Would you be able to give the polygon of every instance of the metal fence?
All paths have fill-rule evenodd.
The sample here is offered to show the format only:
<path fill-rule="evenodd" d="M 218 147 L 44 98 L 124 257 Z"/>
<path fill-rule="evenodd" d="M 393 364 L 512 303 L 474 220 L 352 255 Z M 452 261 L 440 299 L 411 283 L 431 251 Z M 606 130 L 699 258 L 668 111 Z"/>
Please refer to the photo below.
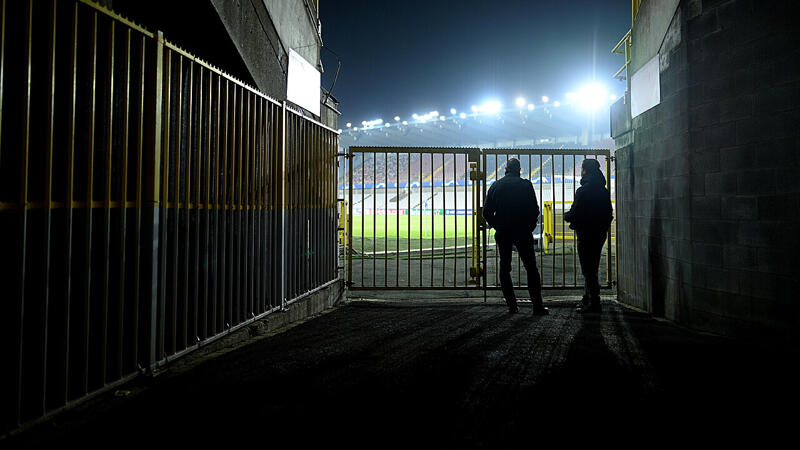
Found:
<path fill-rule="evenodd" d="M 574 233 L 563 219 L 563 213 L 571 205 L 581 177 L 580 164 L 585 157 L 599 160 L 613 198 L 614 190 L 610 151 L 606 149 L 506 149 L 375 147 L 353 147 L 348 150 L 347 183 L 347 279 L 351 289 L 386 290 L 406 290 L 429 289 L 442 290 L 499 289 L 499 259 L 494 241 L 494 230 L 486 228 L 481 217 L 481 209 L 489 186 L 503 176 L 508 158 L 515 157 L 521 161 L 522 176 L 532 181 L 541 213 L 539 224 L 534 233 L 538 249 L 536 259 L 543 287 L 554 289 L 571 289 L 583 286 Z M 615 224 L 612 225 L 604 250 L 599 274 L 609 288 L 613 284 L 615 253 L 613 243 Z M 512 256 L 515 286 L 524 288 L 527 282 L 519 255 L 515 251 Z"/>
<path fill-rule="evenodd" d="M 264 95 L 154 34 L 90 1 L 0 1 L 0 229 L 2 233 L 0 327 L 4 364 L 0 386 L 0 432 L 9 431 L 156 367 L 278 309 L 337 279 L 336 159 L 338 144 L 337 132 Z"/>

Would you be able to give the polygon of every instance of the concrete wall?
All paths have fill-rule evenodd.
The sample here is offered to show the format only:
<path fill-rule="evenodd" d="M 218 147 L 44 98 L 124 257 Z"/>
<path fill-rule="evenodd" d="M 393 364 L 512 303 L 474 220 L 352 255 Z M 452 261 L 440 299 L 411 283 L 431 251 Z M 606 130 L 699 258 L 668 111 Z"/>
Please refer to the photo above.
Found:
<path fill-rule="evenodd" d="M 800 34 L 792 23 L 798 12 L 793 2 L 682 0 L 664 33 L 643 42 L 660 41 L 661 104 L 632 120 L 632 130 L 616 137 L 620 249 L 619 299 L 689 326 L 734 335 L 798 336 L 800 306 L 794 295 L 800 287 L 800 273 L 794 257 L 800 250 L 800 187 L 797 182 L 800 157 Z M 652 15 L 655 1 L 645 1 L 640 14 Z M 636 23 L 634 36 L 648 32 L 641 22 Z M 633 55 L 641 49 L 633 39 Z"/>

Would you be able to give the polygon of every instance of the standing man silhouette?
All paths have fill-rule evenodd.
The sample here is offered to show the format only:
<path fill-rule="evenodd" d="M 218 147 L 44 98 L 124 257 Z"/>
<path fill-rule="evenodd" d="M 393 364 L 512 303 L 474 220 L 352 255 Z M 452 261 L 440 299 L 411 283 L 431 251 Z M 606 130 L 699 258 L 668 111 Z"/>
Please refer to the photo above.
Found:
<path fill-rule="evenodd" d="M 585 313 L 601 313 L 601 307 L 599 293 L 598 269 L 602 250 L 613 215 L 609 192 L 606 188 L 606 180 L 600 169 L 599 162 L 595 159 L 585 159 L 582 164 L 581 179 L 581 187 L 577 189 L 572 206 L 564 215 L 564 220 L 570 223 L 570 228 L 576 231 L 579 259 L 585 282 L 584 296 L 575 310 Z"/>
<path fill-rule="evenodd" d="M 507 161 L 504 177 L 493 184 L 488 191 L 482 214 L 488 225 L 495 230 L 495 238 L 500 259 L 499 271 L 501 288 L 510 313 L 515 313 L 519 311 L 511 277 L 512 245 L 516 247 L 527 273 L 528 288 L 532 303 L 534 315 L 545 315 L 550 312 L 544 307 L 541 294 L 541 284 L 535 257 L 534 241 L 532 234 L 537 224 L 540 212 L 534 189 L 530 181 L 520 177 L 520 163 L 518 159 L 512 158 Z"/>

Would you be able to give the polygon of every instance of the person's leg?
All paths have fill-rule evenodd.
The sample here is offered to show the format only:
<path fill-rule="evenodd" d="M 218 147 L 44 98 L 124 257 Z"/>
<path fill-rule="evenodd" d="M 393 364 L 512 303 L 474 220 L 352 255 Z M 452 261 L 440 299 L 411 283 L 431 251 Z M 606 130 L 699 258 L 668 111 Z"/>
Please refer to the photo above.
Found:
<path fill-rule="evenodd" d="M 496 233 L 495 236 L 499 258 L 499 275 L 502 293 L 511 312 L 518 310 L 511 274 L 511 265 L 513 240 L 510 236 L 506 236 Z"/>
<path fill-rule="evenodd" d="M 589 265 L 588 270 L 589 273 L 584 275 L 587 277 L 590 300 L 593 303 L 599 304 L 600 299 L 599 294 L 600 294 L 599 275 L 598 273 L 602 250 L 606 237 L 604 233 L 596 233 L 592 236 L 591 243 L 591 250 L 587 257 Z"/>
<path fill-rule="evenodd" d="M 532 302 L 534 314 L 539 314 L 546 313 L 546 309 L 543 307 L 541 291 L 541 282 L 535 258 L 535 243 L 530 233 L 524 233 L 516 238 L 515 241 L 519 254 L 525 268 L 527 276 L 528 289 Z"/>
<path fill-rule="evenodd" d="M 588 255 L 592 252 L 587 248 L 588 240 L 584 233 L 577 233 L 577 248 L 581 272 L 584 278 L 584 294 L 581 301 L 576 307 L 581 308 L 588 306 L 591 298 L 589 282 L 586 275 L 587 269 L 590 265 Z"/>

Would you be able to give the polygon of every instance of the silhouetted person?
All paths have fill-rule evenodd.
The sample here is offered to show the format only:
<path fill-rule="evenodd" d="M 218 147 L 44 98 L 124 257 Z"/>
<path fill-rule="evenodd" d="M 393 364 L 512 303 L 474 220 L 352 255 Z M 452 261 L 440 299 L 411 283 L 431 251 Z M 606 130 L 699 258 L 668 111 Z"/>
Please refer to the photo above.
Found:
<path fill-rule="evenodd" d="M 533 306 L 533 315 L 548 315 L 548 309 L 543 307 L 540 280 L 535 258 L 534 240 L 532 234 L 537 224 L 540 211 L 534 189 L 530 181 L 520 177 L 520 162 L 515 157 L 507 161 L 504 177 L 493 184 L 488 191 L 483 211 L 483 216 L 489 226 L 496 230 L 495 237 L 500 259 L 499 273 L 502 291 L 511 314 L 519 311 L 511 277 L 512 246 L 516 246 L 517 250 L 527 272 L 528 288 Z"/>
<path fill-rule="evenodd" d="M 564 215 L 565 221 L 570 222 L 570 227 L 577 233 L 577 245 L 580 263 L 585 282 L 584 296 L 576 308 L 580 312 L 601 312 L 599 292 L 600 288 L 598 277 L 598 271 L 601 254 L 613 216 L 610 194 L 606 187 L 606 180 L 600 169 L 600 165 L 596 159 L 585 159 L 582 164 L 581 179 L 581 187 L 577 189 L 572 206 Z"/>

